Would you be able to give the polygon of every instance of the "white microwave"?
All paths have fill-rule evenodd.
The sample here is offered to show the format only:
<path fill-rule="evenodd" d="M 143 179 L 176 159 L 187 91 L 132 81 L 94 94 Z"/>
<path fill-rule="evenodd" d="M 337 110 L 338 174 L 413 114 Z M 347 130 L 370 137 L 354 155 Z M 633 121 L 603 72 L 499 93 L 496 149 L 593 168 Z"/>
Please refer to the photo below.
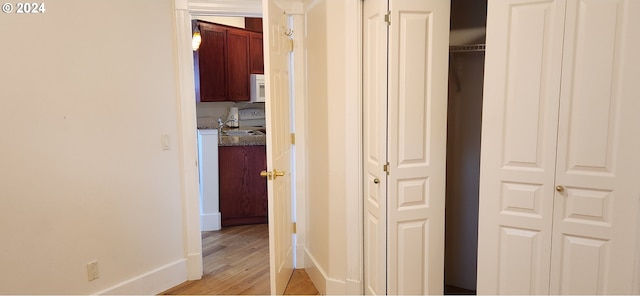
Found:
<path fill-rule="evenodd" d="M 266 93 L 265 84 L 265 79 L 263 74 L 250 74 L 250 78 L 251 98 L 250 96 L 251 102 L 265 102 Z"/>

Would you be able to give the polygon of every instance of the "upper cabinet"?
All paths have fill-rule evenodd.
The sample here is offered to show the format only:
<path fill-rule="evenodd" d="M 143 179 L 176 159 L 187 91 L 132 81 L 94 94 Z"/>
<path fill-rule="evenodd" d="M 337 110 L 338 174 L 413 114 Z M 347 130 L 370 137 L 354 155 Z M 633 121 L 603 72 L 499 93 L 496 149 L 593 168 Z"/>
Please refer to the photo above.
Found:
<path fill-rule="evenodd" d="M 247 30 L 198 20 L 194 20 L 194 27 L 198 25 L 202 38 L 202 42 L 199 48 L 194 54 L 194 59 L 196 98 L 198 102 L 241 101 L 250 101 L 250 74 L 263 73 L 264 63 L 262 44 L 262 33 Z"/>
<path fill-rule="evenodd" d="M 251 32 L 250 35 L 249 49 L 250 51 L 250 70 L 251 74 L 264 74 L 264 65 L 263 42 L 263 38 L 262 33 Z"/>

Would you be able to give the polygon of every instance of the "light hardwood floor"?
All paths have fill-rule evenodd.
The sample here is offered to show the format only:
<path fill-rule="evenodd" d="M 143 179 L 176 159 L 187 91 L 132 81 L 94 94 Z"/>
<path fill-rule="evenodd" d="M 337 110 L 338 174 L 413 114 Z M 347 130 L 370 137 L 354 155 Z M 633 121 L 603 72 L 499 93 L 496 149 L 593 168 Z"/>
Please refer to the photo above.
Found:
<path fill-rule="evenodd" d="M 268 229 L 267 223 L 257 225 L 250 225 L 226 227 L 219 231 L 202 232 L 203 246 L 203 279 L 195 281 L 189 281 L 166 291 L 161 294 L 168 295 L 227 295 L 231 294 L 238 295 L 265 295 L 270 293 L 269 274 Z M 285 294 L 308 295 L 315 295 L 319 294 L 315 287 L 304 270 L 296 270 L 290 281 Z"/>

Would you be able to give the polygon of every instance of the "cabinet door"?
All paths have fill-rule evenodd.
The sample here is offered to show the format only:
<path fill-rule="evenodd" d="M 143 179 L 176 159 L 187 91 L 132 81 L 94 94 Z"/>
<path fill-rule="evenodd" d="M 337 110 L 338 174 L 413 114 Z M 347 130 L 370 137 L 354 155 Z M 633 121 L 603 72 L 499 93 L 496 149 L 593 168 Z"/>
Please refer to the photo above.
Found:
<path fill-rule="evenodd" d="M 199 90 L 199 101 L 203 102 L 222 101 L 227 101 L 227 35 L 225 27 L 199 22 L 202 39 L 202 43 L 197 53 L 197 60 L 198 66 L 196 76 L 200 78 L 196 80 L 196 90 Z"/>
<path fill-rule="evenodd" d="M 636 238 L 638 199 L 640 195 L 638 184 L 640 173 L 638 157 L 640 150 L 640 105 L 637 94 L 639 61 L 640 27 L 637 17 L 640 12 L 640 3 L 636 0 L 569 0 L 567 7 L 557 152 L 556 186 L 562 186 L 555 194 L 554 208 L 551 267 L 551 294 L 632 294 L 632 282 L 639 274 L 634 275 L 633 256 L 637 249 Z"/>
<path fill-rule="evenodd" d="M 250 32 L 240 29 L 235 29 L 229 28 L 227 31 L 227 42 L 228 62 L 227 66 L 228 72 L 228 100 L 233 101 L 246 101 L 250 100 L 249 54 L 250 36 Z"/>
<path fill-rule="evenodd" d="M 547 294 L 549 290 L 549 269 L 553 206 L 556 146 L 563 32 L 565 9 L 565 0 L 490 0 L 488 5 L 486 58 L 481 146 L 478 245 L 478 267 L 477 294 Z"/>
<path fill-rule="evenodd" d="M 222 218 L 222 226 L 227 226 L 248 224 L 267 223 L 267 188 L 266 179 L 260 176 L 260 172 L 266 169 L 266 150 L 265 146 L 221 146 L 218 151 L 219 157 L 220 203 L 220 211 Z"/>
<path fill-rule="evenodd" d="M 263 33 L 256 33 L 252 32 L 250 35 L 250 74 L 264 74 L 264 62 L 263 39 Z"/>

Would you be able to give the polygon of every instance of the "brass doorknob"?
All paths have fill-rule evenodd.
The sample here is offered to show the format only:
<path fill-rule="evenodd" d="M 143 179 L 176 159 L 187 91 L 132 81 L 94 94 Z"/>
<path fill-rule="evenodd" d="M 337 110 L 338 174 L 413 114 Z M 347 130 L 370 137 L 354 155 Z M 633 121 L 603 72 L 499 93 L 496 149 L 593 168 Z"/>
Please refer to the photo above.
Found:
<path fill-rule="evenodd" d="M 274 180 L 276 177 L 280 177 L 285 175 L 287 173 L 283 171 L 280 171 L 280 172 L 274 169 L 273 173 L 274 175 Z"/>
<path fill-rule="evenodd" d="M 561 192 L 565 191 L 564 190 L 564 187 L 560 185 L 556 186 L 556 191 Z"/>
<path fill-rule="evenodd" d="M 283 171 L 272 170 L 274 171 L 261 171 L 260 176 L 265 177 L 267 177 L 268 180 L 274 180 L 278 177 L 284 176 L 287 173 Z"/>
<path fill-rule="evenodd" d="M 376 184 L 379 184 L 380 182 L 381 181 L 377 178 L 376 178 L 372 181 Z"/>

